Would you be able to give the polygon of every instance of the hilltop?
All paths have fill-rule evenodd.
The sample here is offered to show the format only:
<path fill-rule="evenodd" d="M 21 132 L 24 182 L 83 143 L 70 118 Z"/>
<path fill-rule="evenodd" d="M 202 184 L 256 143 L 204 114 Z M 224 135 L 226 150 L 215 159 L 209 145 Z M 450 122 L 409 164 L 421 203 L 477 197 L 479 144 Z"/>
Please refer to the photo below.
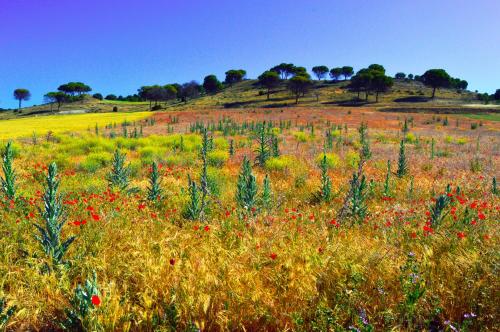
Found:
<path fill-rule="evenodd" d="M 414 112 L 419 111 L 452 113 L 487 112 L 500 112 L 500 106 L 493 104 L 487 105 L 481 104 L 477 97 L 477 93 L 452 89 L 440 89 L 435 99 L 431 99 L 432 89 L 417 81 L 411 80 L 395 80 L 394 85 L 388 92 L 381 94 L 377 104 L 374 95 L 370 95 L 367 102 L 363 91 L 358 100 L 356 93 L 349 91 L 348 86 L 350 81 L 333 82 L 329 81 L 315 81 L 312 89 L 296 103 L 293 95 L 288 91 L 284 82 L 274 89 L 267 101 L 266 90 L 259 86 L 257 80 L 244 80 L 213 94 L 204 94 L 197 98 L 184 102 L 177 100 L 165 102 L 158 102 L 157 110 L 180 110 L 250 108 L 264 108 L 305 107 L 320 108 L 340 106 L 349 107 L 368 107 L 380 110 L 388 110 L 402 112 Z M 15 113 L 11 110 L 0 113 L 0 119 L 40 115 L 112 112 L 115 107 L 117 112 L 134 112 L 149 111 L 150 102 L 133 102 L 113 100 L 99 100 L 87 95 L 80 101 L 62 104 L 58 112 L 55 104 L 45 104 L 24 108 L 21 114 Z"/>

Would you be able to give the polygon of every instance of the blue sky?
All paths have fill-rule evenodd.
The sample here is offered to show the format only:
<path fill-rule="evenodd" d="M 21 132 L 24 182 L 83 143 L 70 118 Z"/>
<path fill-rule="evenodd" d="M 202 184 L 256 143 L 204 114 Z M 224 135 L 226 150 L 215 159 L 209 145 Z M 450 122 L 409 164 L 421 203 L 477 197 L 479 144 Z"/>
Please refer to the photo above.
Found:
<path fill-rule="evenodd" d="M 96 93 L 132 94 L 142 85 L 153 84 L 180 83 L 194 79 L 201 81 L 205 75 L 213 73 L 222 78 L 225 71 L 232 68 L 245 68 L 250 78 L 256 77 L 263 71 L 280 62 L 290 62 L 310 68 L 315 65 L 339 66 L 352 65 L 356 70 L 373 63 L 383 64 L 391 75 L 399 71 L 421 75 L 428 68 L 445 68 L 451 75 L 468 80 L 470 89 L 493 93 L 500 85 L 500 0 L 412 0 L 247 0 L 187 0 L 181 1 L 159 0 L 74 0 L 0 0 L 0 108 L 16 107 L 17 103 L 12 97 L 12 91 L 19 87 L 29 88 L 33 96 L 26 105 L 41 103 L 46 92 L 56 90 L 59 85 L 71 81 L 81 81 L 90 85 Z"/>

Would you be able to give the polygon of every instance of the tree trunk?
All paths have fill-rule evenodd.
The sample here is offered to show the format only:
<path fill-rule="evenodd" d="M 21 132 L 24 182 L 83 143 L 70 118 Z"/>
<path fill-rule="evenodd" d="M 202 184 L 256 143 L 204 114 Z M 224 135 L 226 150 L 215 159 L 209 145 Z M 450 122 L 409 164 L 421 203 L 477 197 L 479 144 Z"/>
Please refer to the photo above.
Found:
<path fill-rule="evenodd" d="M 432 99 L 436 98 L 435 97 L 436 87 L 435 89 L 435 87 L 433 88 Z"/>
<path fill-rule="evenodd" d="M 296 104 L 298 104 L 299 98 L 299 94 L 296 94 Z"/>
<path fill-rule="evenodd" d="M 18 112 L 21 112 L 21 99 L 19 99 Z"/>
<path fill-rule="evenodd" d="M 368 101 L 368 91 L 365 91 L 365 101 Z"/>
<path fill-rule="evenodd" d="M 270 89 L 268 89 L 267 92 L 267 99 L 269 102 L 270 98 Z"/>
<path fill-rule="evenodd" d="M 379 93 L 377 90 L 376 95 L 376 103 L 380 102 L 379 101 Z"/>

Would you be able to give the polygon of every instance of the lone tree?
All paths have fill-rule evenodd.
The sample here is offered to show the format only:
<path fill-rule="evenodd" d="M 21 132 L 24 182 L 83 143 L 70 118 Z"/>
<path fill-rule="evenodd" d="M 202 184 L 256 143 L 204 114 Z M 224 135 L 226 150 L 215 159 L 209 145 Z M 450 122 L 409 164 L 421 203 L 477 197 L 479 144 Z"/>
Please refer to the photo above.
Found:
<path fill-rule="evenodd" d="M 339 79 L 343 74 L 342 68 L 338 67 L 334 68 L 333 67 L 330 71 L 330 76 L 334 81 L 338 81 Z"/>
<path fill-rule="evenodd" d="M 31 95 L 30 91 L 26 89 L 22 88 L 17 88 L 19 89 L 14 90 L 13 95 L 15 99 L 19 101 L 18 110 L 18 112 L 21 112 L 21 105 L 22 101 L 26 101 L 30 99 Z"/>
<path fill-rule="evenodd" d="M 280 78 L 285 80 L 289 78 L 287 77 L 294 75 L 295 73 L 295 67 L 293 64 L 289 63 L 290 64 L 284 63 L 282 63 L 270 69 L 270 71 L 273 71 L 277 73 L 282 77 Z"/>
<path fill-rule="evenodd" d="M 233 70 L 229 70 L 224 74 L 226 75 L 225 82 L 227 84 L 230 86 L 231 86 L 235 83 L 241 82 L 245 77 L 246 75 L 246 71 L 241 69 L 237 70 L 231 69 Z"/>
<path fill-rule="evenodd" d="M 323 65 L 321 66 L 316 66 L 312 68 L 313 73 L 314 73 L 318 80 L 321 80 L 325 78 L 329 71 L 328 67 Z"/>
<path fill-rule="evenodd" d="M 222 89 L 222 85 L 215 75 L 209 75 L 204 78 L 203 87 L 207 93 L 211 93 L 212 94 L 217 92 L 221 90 Z"/>
<path fill-rule="evenodd" d="M 343 66 L 342 69 L 342 75 L 344 76 L 344 80 L 346 80 L 350 78 L 354 73 L 353 67 L 349 66 Z"/>
<path fill-rule="evenodd" d="M 266 71 L 258 77 L 258 80 L 259 84 L 267 89 L 267 100 L 271 99 L 270 98 L 270 91 L 278 86 L 280 82 L 280 76 L 274 71 Z"/>
<path fill-rule="evenodd" d="M 51 106 L 53 103 L 57 103 L 57 110 L 59 111 L 61 105 L 67 100 L 68 96 L 66 93 L 59 91 L 57 92 L 50 92 L 45 95 L 44 98 L 47 102 L 51 103 Z M 52 110 L 52 105 L 51 107 L 51 112 Z"/>
<path fill-rule="evenodd" d="M 288 88 L 295 97 L 296 103 L 297 104 L 298 104 L 299 98 L 307 93 L 311 87 L 312 83 L 309 75 L 306 73 L 307 74 L 303 74 L 297 75 L 291 78 L 288 83 Z"/>
<path fill-rule="evenodd" d="M 436 89 L 441 88 L 446 88 L 450 86 L 451 82 L 451 78 L 449 74 L 443 69 L 430 69 L 423 74 L 421 78 L 422 78 L 424 84 L 429 87 L 433 88 L 432 97 L 434 100 L 435 96 Z"/>
<path fill-rule="evenodd" d="M 68 94 L 72 96 L 76 95 L 80 96 L 85 93 L 92 91 L 91 87 L 81 82 L 68 82 L 70 83 L 63 84 L 58 87 L 58 90 Z"/>
<path fill-rule="evenodd" d="M 497 89 L 493 96 L 494 100 L 500 100 L 500 89 Z"/>

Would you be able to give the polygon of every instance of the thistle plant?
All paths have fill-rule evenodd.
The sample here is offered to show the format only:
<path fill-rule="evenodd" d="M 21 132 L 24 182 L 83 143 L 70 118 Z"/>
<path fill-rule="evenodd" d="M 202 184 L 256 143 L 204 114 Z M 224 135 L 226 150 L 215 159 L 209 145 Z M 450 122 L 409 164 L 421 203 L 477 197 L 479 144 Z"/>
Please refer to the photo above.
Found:
<path fill-rule="evenodd" d="M 432 138 L 431 143 L 431 154 L 430 158 L 433 159 L 434 159 L 435 155 L 435 142 L 434 138 Z"/>
<path fill-rule="evenodd" d="M 266 209 L 270 209 L 272 206 L 272 196 L 271 183 L 268 175 L 267 173 L 263 181 L 263 188 L 261 198 L 262 206 Z"/>
<path fill-rule="evenodd" d="M 404 123 L 402 128 L 403 136 L 407 136 L 406 135 L 409 131 L 408 122 L 406 118 L 405 117 Z"/>
<path fill-rule="evenodd" d="M 355 218 L 360 222 L 364 220 L 367 214 L 366 197 L 366 177 L 363 175 L 360 176 L 355 172 L 351 181 L 350 182 L 350 190 L 351 196 L 349 204 L 349 211 L 351 216 Z"/>
<path fill-rule="evenodd" d="M 58 192 L 60 181 L 57 177 L 57 167 L 55 163 L 50 163 L 48 170 L 48 174 L 46 180 L 45 191 L 42 198 L 44 203 L 44 209 L 39 208 L 40 213 L 43 217 L 44 221 L 43 225 L 34 224 L 39 231 L 39 235 L 35 235 L 35 237 L 41 245 L 47 256 L 51 259 L 53 264 L 57 266 L 64 263 L 63 258 L 69 247 L 76 237 L 72 236 L 63 241 L 61 237 L 62 228 L 66 222 L 66 217 L 61 197 Z"/>
<path fill-rule="evenodd" d="M 3 163 L 2 167 L 4 175 L 5 176 L 0 178 L 0 182 L 2 187 L 2 190 L 6 197 L 11 200 L 14 200 L 16 195 L 16 176 L 15 172 L 13 168 L 13 159 L 14 159 L 12 147 L 12 143 L 8 142 L 5 147 L 5 151 L 3 155 Z"/>
<path fill-rule="evenodd" d="M 209 190 L 207 170 L 207 154 L 209 150 L 210 142 L 206 128 L 202 128 L 202 147 L 200 151 L 200 155 L 202 160 L 202 169 L 200 177 L 200 182 L 199 186 L 188 174 L 188 185 L 189 201 L 184 211 L 184 218 L 191 220 L 198 220 L 205 221 L 205 212 L 207 204 L 208 196 L 210 192 Z"/>
<path fill-rule="evenodd" d="M 0 328 L 5 328 L 7 324 L 10 319 L 14 314 L 16 312 L 17 308 L 18 307 L 14 306 L 7 307 L 6 304 L 5 298 L 0 298 Z"/>
<path fill-rule="evenodd" d="M 252 172 L 250 162 L 245 156 L 244 158 L 240 173 L 238 177 L 237 185 L 236 200 L 240 207 L 247 210 L 251 210 L 255 206 L 257 194 L 257 188 L 256 179 Z"/>
<path fill-rule="evenodd" d="M 328 164 L 326 154 L 323 154 L 323 157 L 320 162 L 321 178 L 321 186 L 318 197 L 320 201 L 327 202 L 331 200 L 332 198 L 331 184 L 331 180 L 328 174 Z"/>
<path fill-rule="evenodd" d="M 161 187 L 161 176 L 159 172 L 157 163 L 153 162 L 151 166 L 151 170 L 149 178 L 149 185 L 147 189 L 147 196 L 148 200 L 152 201 L 156 201 L 161 200 L 163 191 Z"/>
<path fill-rule="evenodd" d="M 434 206 L 431 208 L 430 213 L 430 222 L 432 226 L 433 227 L 437 227 L 441 224 L 442 220 L 446 217 L 447 213 L 444 213 L 445 209 L 447 208 L 450 203 L 450 197 L 446 194 L 442 194 L 436 198 Z"/>
<path fill-rule="evenodd" d="M 366 160 L 370 159 L 372 155 L 369 144 L 367 130 L 368 129 L 367 124 L 363 122 L 360 126 L 358 130 L 360 137 L 361 148 L 361 152 L 360 155 L 362 159 Z"/>
<path fill-rule="evenodd" d="M 390 192 L 390 181 L 391 167 L 391 163 L 389 159 L 387 162 L 387 171 L 384 184 L 384 190 L 383 195 L 386 197 L 390 197 L 391 193 Z"/>
<path fill-rule="evenodd" d="M 401 140 L 400 147 L 398 162 L 397 177 L 401 178 L 408 174 L 409 172 L 408 165 L 405 152 L 405 145 L 404 140 Z"/>
<path fill-rule="evenodd" d="M 127 190 L 130 184 L 129 175 L 130 177 L 130 166 L 125 164 L 126 155 L 119 152 L 119 150 L 115 150 L 113 157 L 112 164 L 112 168 L 110 172 L 107 176 L 107 180 L 110 188 L 117 188 L 120 190 Z"/>
<path fill-rule="evenodd" d="M 234 156 L 235 151 L 234 146 L 234 141 L 232 138 L 229 142 L 229 154 L 230 156 Z"/>
<path fill-rule="evenodd" d="M 279 140 L 277 136 L 273 135 L 271 138 L 271 153 L 273 157 L 279 157 L 280 155 L 279 144 Z"/>
<path fill-rule="evenodd" d="M 260 127 L 259 125 L 257 139 L 258 147 L 255 152 L 256 152 L 257 156 L 255 162 L 258 165 L 262 167 L 264 166 L 266 161 L 270 158 L 271 152 L 269 146 L 269 139 L 266 130 L 265 125 L 265 121 Z"/>
<path fill-rule="evenodd" d="M 92 318 L 92 312 L 94 312 L 101 303 L 100 294 L 98 287 L 96 274 L 94 271 L 92 278 L 86 280 L 83 286 L 78 284 L 70 301 L 71 307 L 66 309 L 65 308 L 66 320 L 60 324 L 63 329 L 74 331 L 82 331 L 95 330 L 94 322 Z"/>
<path fill-rule="evenodd" d="M 492 187 L 491 191 L 494 195 L 498 195 L 499 193 L 497 186 L 497 184 L 496 177 L 493 177 L 492 182 Z"/>

